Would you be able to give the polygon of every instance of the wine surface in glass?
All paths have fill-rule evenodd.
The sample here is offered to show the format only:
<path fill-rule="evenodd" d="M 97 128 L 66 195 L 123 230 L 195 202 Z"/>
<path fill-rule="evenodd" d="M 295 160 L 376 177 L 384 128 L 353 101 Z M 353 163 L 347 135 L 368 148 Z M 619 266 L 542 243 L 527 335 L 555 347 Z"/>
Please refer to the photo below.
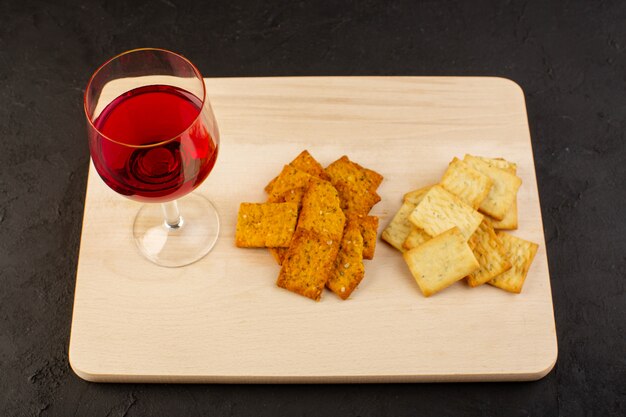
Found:
<path fill-rule="evenodd" d="M 214 166 L 218 151 L 216 142 L 205 125 L 201 113 L 202 102 L 194 95 L 180 88 L 164 85 L 150 85 L 131 90 L 113 100 L 94 121 L 94 125 L 102 135 L 94 131 L 90 138 L 91 155 L 97 170 L 107 185 L 117 192 L 131 199 L 148 202 L 162 202 L 176 199 L 190 192 L 206 178 Z"/>

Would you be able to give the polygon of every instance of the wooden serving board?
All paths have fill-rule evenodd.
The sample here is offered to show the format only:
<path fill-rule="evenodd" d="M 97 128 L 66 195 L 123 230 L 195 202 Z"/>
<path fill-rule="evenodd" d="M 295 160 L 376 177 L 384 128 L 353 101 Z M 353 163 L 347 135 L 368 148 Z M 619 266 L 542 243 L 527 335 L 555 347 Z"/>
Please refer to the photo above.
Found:
<path fill-rule="evenodd" d="M 221 132 L 220 154 L 214 171 L 197 191 L 211 198 L 220 213 L 222 227 L 218 243 L 209 255 L 193 265 L 176 269 L 158 267 L 140 256 L 131 238 L 132 220 L 140 205 L 109 190 L 91 166 L 86 199 L 69 353 L 71 366 L 79 376 L 90 381 L 140 382 L 368 382 L 536 380 L 547 374 L 556 363 L 557 343 L 541 214 L 523 92 L 518 85 L 506 79 L 474 77 L 309 77 L 301 78 L 258 78 L 206 79 L 207 88 Z M 398 208 L 404 192 L 437 182 L 452 158 L 467 153 L 509 159 L 518 163 L 518 174 L 524 181 L 519 193 L 519 229 L 514 234 L 540 244 L 539 249 L 520 296 L 486 285 L 473 289 L 460 282 L 429 298 L 423 297 L 398 252 L 379 239 L 374 261 L 366 261 L 366 278 L 346 302 L 327 291 L 318 303 L 275 286 L 279 268 L 266 250 L 237 249 L 233 241 L 239 202 L 264 202 L 263 186 L 303 149 L 308 149 L 324 166 L 344 155 L 386 176 L 379 190 L 382 200 L 371 213 L 381 217 L 379 235 Z"/>

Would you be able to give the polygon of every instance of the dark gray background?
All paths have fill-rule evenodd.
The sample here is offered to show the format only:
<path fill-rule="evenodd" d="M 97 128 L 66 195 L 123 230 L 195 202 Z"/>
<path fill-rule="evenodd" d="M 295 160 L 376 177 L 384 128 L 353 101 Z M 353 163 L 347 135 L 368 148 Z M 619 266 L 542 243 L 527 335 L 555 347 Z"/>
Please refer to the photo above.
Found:
<path fill-rule="evenodd" d="M 194 2 L 182 0 L 82 2 L 73 6 L 53 6 L 40 1 L 0 1 L 0 416 L 40 416 L 325 415 L 368 416 L 391 415 L 626 416 L 626 119 L 626 2 L 620 1 L 464 1 L 384 1 L 316 2 L 292 1 Z M 79 380 L 68 367 L 67 351 L 88 158 L 81 99 L 88 77 L 104 60 L 121 51 L 142 46 L 156 46 L 180 52 L 197 64 L 205 76 L 311 75 L 489 75 L 510 77 L 525 89 L 545 226 L 559 343 L 559 358 L 555 369 L 545 379 L 532 383 L 245 386 L 241 385 L 98 385 Z"/>

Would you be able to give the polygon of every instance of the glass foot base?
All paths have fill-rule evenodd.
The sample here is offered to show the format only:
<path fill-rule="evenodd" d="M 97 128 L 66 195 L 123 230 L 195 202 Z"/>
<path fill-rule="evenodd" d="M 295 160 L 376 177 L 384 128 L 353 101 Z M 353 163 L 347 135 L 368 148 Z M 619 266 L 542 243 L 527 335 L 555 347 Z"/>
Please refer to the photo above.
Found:
<path fill-rule="evenodd" d="M 133 232 L 135 242 L 140 252 L 151 261 L 161 266 L 170 267 L 178 267 L 190 264 L 204 257 L 215 245 L 219 232 L 219 217 L 217 211 L 211 202 L 201 195 L 193 193 L 177 200 L 180 211 L 181 221 L 178 227 L 172 227 L 166 224 L 163 211 L 160 204 L 146 204 L 141 207 L 134 221 Z"/>

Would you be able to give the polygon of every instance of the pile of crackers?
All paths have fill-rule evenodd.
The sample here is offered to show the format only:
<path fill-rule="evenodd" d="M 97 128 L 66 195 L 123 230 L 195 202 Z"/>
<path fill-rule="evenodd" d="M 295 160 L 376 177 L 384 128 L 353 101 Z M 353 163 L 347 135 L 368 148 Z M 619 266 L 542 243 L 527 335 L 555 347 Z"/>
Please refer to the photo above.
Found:
<path fill-rule="evenodd" d="M 318 301 L 325 286 L 343 299 L 347 299 L 364 277 L 365 271 L 363 259 L 373 259 L 375 250 L 378 225 L 378 217 L 369 215 L 370 210 L 381 199 L 376 191 L 383 179 L 381 175 L 350 160 L 345 155 L 324 169 L 305 149 L 264 188 L 268 196 L 267 203 L 242 203 L 239 208 L 235 240 L 236 246 L 246 248 L 267 248 L 281 267 L 277 282 L 278 286 Z"/>
<path fill-rule="evenodd" d="M 466 155 L 463 160 L 453 158 L 439 184 L 426 187 L 405 194 L 402 206 L 382 234 L 382 238 L 400 251 L 423 294 L 429 296 L 464 278 L 472 288 L 487 283 L 512 293 L 520 293 L 527 274 L 538 247 L 535 243 L 527 241 L 504 232 L 518 228 L 517 194 L 522 182 L 518 176 L 516 164 L 500 158 L 496 159 Z"/>

